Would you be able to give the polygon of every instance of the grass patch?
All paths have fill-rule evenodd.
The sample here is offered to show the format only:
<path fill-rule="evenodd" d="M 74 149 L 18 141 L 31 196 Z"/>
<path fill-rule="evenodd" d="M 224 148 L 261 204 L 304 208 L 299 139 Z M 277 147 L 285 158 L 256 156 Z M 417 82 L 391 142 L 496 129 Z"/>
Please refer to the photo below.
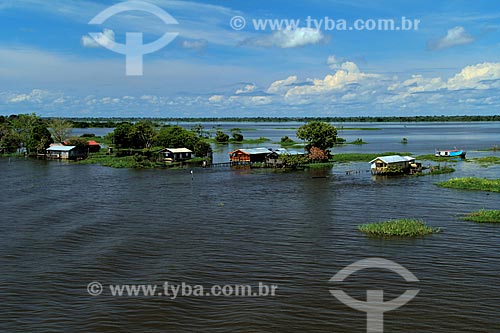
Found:
<path fill-rule="evenodd" d="M 395 220 L 391 220 L 383 222 L 365 224 L 358 226 L 358 230 L 365 233 L 373 236 L 386 237 L 419 237 L 440 232 L 441 228 L 434 228 L 426 225 L 424 221 L 417 219 L 399 219 Z"/>
<path fill-rule="evenodd" d="M 456 171 L 453 167 L 446 166 L 442 167 L 439 165 L 437 166 L 432 166 L 429 170 L 428 172 L 421 172 L 414 174 L 414 175 L 418 177 L 419 176 L 436 175 L 452 173 Z"/>
<path fill-rule="evenodd" d="M 347 153 L 335 154 L 332 159 L 332 161 L 341 163 L 354 162 L 368 162 L 380 156 L 399 155 L 404 156 L 412 154 L 408 152 L 384 152 L 382 153 Z"/>
<path fill-rule="evenodd" d="M 307 167 L 305 168 L 316 169 L 325 168 L 329 168 L 333 167 L 333 163 L 331 162 L 322 162 L 320 163 L 309 163 L 303 166 Z"/>
<path fill-rule="evenodd" d="M 136 166 L 136 162 L 133 156 L 118 157 L 110 155 L 94 154 L 83 160 L 77 162 L 75 163 L 82 164 L 95 164 L 104 166 L 108 167 L 119 168 L 133 168 Z"/>
<path fill-rule="evenodd" d="M 423 160 L 425 160 L 437 162 L 450 162 L 462 160 L 462 158 L 458 157 L 446 157 L 436 156 L 433 154 L 427 154 L 423 155 L 420 155 L 416 157 L 416 159 Z"/>
<path fill-rule="evenodd" d="M 478 150 L 479 151 L 500 151 L 500 146 L 496 145 L 492 146 L 491 148 Z"/>
<path fill-rule="evenodd" d="M 467 162 L 471 162 L 479 164 L 483 167 L 487 167 L 491 165 L 498 164 L 500 164 L 500 157 L 492 156 L 487 156 L 485 157 L 484 157 L 468 159 Z"/>
<path fill-rule="evenodd" d="M 98 165 L 115 168 L 132 168 L 149 169 L 154 168 L 165 167 L 165 163 L 151 161 L 144 157 L 139 155 L 118 157 L 115 155 L 107 155 L 102 152 L 99 153 L 91 154 L 85 159 L 75 162 L 79 164 L 91 164 Z"/>
<path fill-rule="evenodd" d="M 230 143 L 247 144 L 258 144 L 267 142 L 272 141 L 269 139 L 264 137 L 260 137 L 256 139 L 245 139 L 242 141 L 235 141 L 231 139 L 229 141 Z"/>
<path fill-rule="evenodd" d="M 349 144 L 353 144 L 358 145 L 367 144 L 367 142 L 364 142 L 362 138 L 357 138 L 357 139 L 351 142 L 346 143 Z"/>
<path fill-rule="evenodd" d="M 442 182 L 436 184 L 442 187 L 449 188 L 471 190 L 483 191 L 494 192 L 500 192 L 500 179 L 492 179 L 494 180 L 484 178 L 470 177 L 466 177 L 462 178 L 455 178 Z"/>
<path fill-rule="evenodd" d="M 477 222 L 478 223 L 500 223 L 500 210 L 481 210 L 479 211 L 474 212 L 467 214 L 464 218 L 464 220 Z"/>
<path fill-rule="evenodd" d="M 218 144 L 229 144 L 227 143 L 236 144 L 259 144 L 271 141 L 270 139 L 264 137 L 260 137 L 256 139 L 245 139 L 241 141 L 237 141 L 231 138 L 228 142 L 219 142 L 214 139 L 214 138 L 206 140 L 209 141 L 207 142 Z"/>

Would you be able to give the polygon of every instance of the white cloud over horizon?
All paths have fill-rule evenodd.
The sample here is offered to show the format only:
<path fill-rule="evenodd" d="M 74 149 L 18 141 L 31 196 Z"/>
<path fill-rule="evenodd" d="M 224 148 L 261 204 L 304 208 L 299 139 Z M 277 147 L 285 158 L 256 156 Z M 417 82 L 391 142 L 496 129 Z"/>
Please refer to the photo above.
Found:
<path fill-rule="evenodd" d="M 254 84 L 245 84 L 228 92 L 208 95 L 193 94 L 181 96 L 165 96 L 152 94 L 142 95 L 99 96 L 89 95 L 79 97 L 68 95 L 60 91 L 52 91 L 41 89 L 18 93 L 0 93 L 0 112 L 7 110 L 30 110 L 42 112 L 47 116 L 63 115 L 72 116 L 87 116 L 91 113 L 95 116 L 173 116 L 181 114 L 185 116 L 244 116 L 257 115 L 273 116 L 294 115 L 308 109 L 308 115 L 315 116 L 336 114 L 341 115 L 393 114 L 406 110 L 419 114 L 429 114 L 429 110 L 450 114 L 463 113 L 472 114 L 489 110 L 492 114 L 500 104 L 500 62 L 487 62 L 466 66 L 450 77 L 427 77 L 417 74 L 405 79 L 390 77 L 381 74 L 363 72 L 355 63 L 347 61 L 340 64 L 339 69 L 321 78 L 306 78 L 301 80 L 295 75 L 271 82 L 267 87 L 260 87 Z"/>

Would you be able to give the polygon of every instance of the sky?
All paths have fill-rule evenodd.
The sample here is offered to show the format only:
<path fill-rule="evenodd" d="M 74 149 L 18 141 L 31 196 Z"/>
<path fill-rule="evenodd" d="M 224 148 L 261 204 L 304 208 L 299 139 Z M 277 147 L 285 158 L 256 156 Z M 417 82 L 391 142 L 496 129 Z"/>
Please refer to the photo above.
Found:
<path fill-rule="evenodd" d="M 134 8 L 114 15 L 100 24 L 88 24 L 97 14 L 123 1 L 67 0 L 0 0 L 0 114 L 5 115 L 32 112 L 49 117 L 216 117 L 379 116 L 450 115 L 498 115 L 500 100 L 500 11 L 496 1 L 475 0 L 368 1 L 329 0 L 287 1 L 277 0 L 189 1 L 149 0 L 142 2 L 125 2 L 125 6 L 150 4 L 168 14 L 178 24 L 168 24 L 155 14 Z M 161 49 L 143 55 L 142 75 L 127 75 L 126 56 L 109 50 L 106 46 L 127 43 L 126 33 L 142 33 L 144 44 L 153 43 L 166 33 L 174 34 L 175 38 Z M 389 18 L 394 23 L 388 28 L 382 23 Z M 98 33 L 95 41 L 88 33 Z"/>

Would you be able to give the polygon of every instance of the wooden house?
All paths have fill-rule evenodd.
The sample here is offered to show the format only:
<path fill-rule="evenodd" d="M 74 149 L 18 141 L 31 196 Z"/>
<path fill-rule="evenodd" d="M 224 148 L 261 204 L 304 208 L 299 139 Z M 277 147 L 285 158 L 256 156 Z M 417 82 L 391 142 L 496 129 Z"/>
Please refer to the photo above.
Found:
<path fill-rule="evenodd" d="M 165 148 L 159 151 L 165 162 L 174 162 L 188 160 L 193 158 L 193 152 L 190 150 L 186 148 Z"/>
<path fill-rule="evenodd" d="M 267 156 L 273 151 L 267 148 L 242 148 L 233 151 L 229 153 L 231 162 L 250 162 L 248 163 L 257 162 L 265 162 Z"/>
<path fill-rule="evenodd" d="M 84 152 L 80 149 L 79 149 L 75 146 L 74 146 L 53 145 L 46 149 L 46 156 L 47 158 L 56 159 L 76 159 L 85 157 L 85 152 Z"/>
<path fill-rule="evenodd" d="M 88 151 L 92 153 L 100 151 L 101 147 L 99 143 L 93 140 L 91 140 L 87 142 L 87 147 Z"/>
<path fill-rule="evenodd" d="M 371 167 L 371 173 L 374 174 L 404 173 L 411 173 L 415 170 L 418 170 L 421 165 L 415 162 L 415 158 L 408 156 L 392 155 L 390 156 L 386 156 L 378 157 L 370 161 Z"/>

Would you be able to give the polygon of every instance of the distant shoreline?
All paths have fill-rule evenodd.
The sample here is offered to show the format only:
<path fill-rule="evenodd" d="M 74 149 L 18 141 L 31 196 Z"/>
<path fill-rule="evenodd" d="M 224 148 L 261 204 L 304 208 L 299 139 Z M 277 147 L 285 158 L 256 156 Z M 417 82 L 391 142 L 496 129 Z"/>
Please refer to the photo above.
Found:
<path fill-rule="evenodd" d="M 181 122 L 192 123 L 219 123 L 236 122 L 240 123 L 257 122 L 274 122 L 278 123 L 295 122 L 306 122 L 314 120 L 318 120 L 333 123 L 370 123 L 399 122 L 404 123 L 427 122 L 489 122 L 500 121 L 500 115 L 480 116 L 412 116 L 399 117 L 395 116 L 381 117 L 372 116 L 360 117 L 203 117 L 184 118 L 172 117 L 150 117 L 98 117 L 94 118 L 88 117 L 84 118 L 66 117 L 62 118 L 73 122 L 75 127 L 102 127 L 114 127 L 115 124 L 122 122 L 132 122 L 146 119 L 159 122 L 170 123 L 177 123 Z M 52 119 L 57 117 L 41 117 L 44 119 Z"/>

